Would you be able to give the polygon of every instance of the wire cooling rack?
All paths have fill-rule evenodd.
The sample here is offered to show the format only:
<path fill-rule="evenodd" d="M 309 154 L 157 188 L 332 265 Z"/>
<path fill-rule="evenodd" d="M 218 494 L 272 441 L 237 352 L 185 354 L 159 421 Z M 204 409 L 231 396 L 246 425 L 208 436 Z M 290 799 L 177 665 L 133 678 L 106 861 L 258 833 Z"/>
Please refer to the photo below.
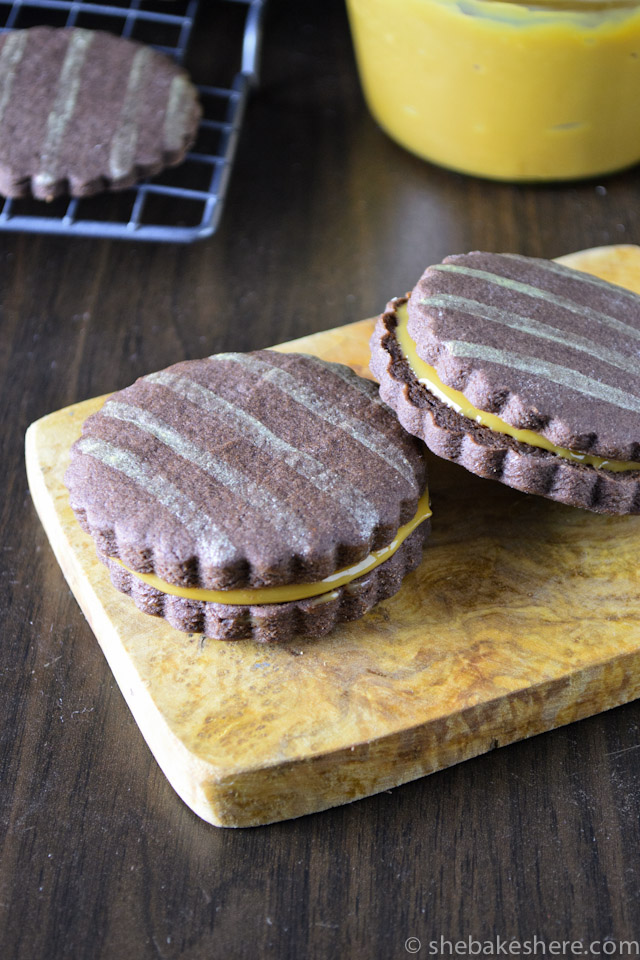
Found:
<path fill-rule="evenodd" d="M 263 10 L 266 0 L 212 0 L 220 12 L 231 7 L 245 19 L 241 30 L 237 32 L 238 54 L 222 86 L 198 86 L 203 112 L 197 142 L 182 164 L 128 190 L 79 199 L 58 198 L 50 203 L 29 198 L 0 199 L 0 231 L 16 231 L 77 236 L 188 243 L 211 235 L 218 226 L 249 90 L 256 80 Z M 40 24 L 102 29 L 149 44 L 183 63 L 200 0 L 111 0 L 110 4 L 87 0 L 0 0 L 0 32 Z M 211 38 L 212 57 L 220 43 L 228 45 L 231 39 L 224 35 Z M 225 62 L 231 59 L 225 49 Z"/>

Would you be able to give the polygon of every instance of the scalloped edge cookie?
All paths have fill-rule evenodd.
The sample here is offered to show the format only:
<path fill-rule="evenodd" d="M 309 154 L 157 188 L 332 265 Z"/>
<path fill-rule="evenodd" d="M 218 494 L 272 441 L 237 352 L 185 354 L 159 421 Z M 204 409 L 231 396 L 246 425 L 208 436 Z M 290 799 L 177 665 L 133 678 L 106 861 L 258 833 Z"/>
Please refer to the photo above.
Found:
<path fill-rule="evenodd" d="M 84 198 L 104 190 L 121 190 L 182 161 L 197 134 L 201 113 L 197 90 L 182 67 L 147 45 L 99 30 L 37 26 L 9 31 L 0 37 L 0 193 L 8 197 L 33 197 L 50 201 L 61 194 Z"/>
<path fill-rule="evenodd" d="M 640 473 L 636 471 L 625 473 L 607 473 L 587 465 L 570 462 L 546 450 L 522 443 L 504 434 L 499 434 L 459 414 L 434 396 L 415 376 L 404 356 L 396 337 L 397 307 L 408 301 L 406 296 L 390 302 L 378 320 L 371 341 L 371 370 L 379 383 L 381 398 L 392 407 L 406 430 L 423 440 L 434 454 L 458 464 L 478 476 L 499 481 L 523 492 L 537 494 L 559 502 L 600 513 L 616 515 L 640 513 Z"/>

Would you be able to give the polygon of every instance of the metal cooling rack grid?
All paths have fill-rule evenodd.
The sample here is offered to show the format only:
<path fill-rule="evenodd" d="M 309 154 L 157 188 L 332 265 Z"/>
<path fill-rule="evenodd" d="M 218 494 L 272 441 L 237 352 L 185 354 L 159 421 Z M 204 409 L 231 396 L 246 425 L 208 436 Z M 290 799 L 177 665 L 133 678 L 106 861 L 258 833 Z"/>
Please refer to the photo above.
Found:
<path fill-rule="evenodd" d="M 199 86 L 203 115 L 196 144 L 181 165 L 125 191 L 80 199 L 58 198 L 50 203 L 29 199 L 0 199 L 0 231 L 17 231 L 74 236 L 113 238 L 168 242 L 188 242 L 211 235 L 218 227 L 249 91 L 256 78 L 263 10 L 266 0 L 214 0 L 219 6 L 231 4 L 246 8 L 239 69 L 232 77 L 228 87 Z M 200 0 L 174 0 L 161 6 L 142 0 L 116 0 L 110 4 L 81 0 L 0 0 L 0 31 L 44 23 L 56 26 L 82 26 L 95 29 L 103 29 L 150 44 L 178 61 L 183 62 Z"/>

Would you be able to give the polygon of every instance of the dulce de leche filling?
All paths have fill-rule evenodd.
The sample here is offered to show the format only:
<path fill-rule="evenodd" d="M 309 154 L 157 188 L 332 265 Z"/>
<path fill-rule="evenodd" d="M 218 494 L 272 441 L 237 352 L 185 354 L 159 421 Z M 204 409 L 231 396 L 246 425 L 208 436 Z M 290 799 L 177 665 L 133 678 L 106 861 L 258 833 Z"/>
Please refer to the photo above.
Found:
<path fill-rule="evenodd" d="M 559 447 L 542 435 L 532 430 L 516 428 L 496 415 L 483 411 L 473 406 L 462 393 L 444 384 L 439 377 L 436 370 L 419 357 L 415 343 L 408 333 L 408 308 L 406 302 L 396 308 L 397 320 L 396 337 L 409 366 L 417 380 L 427 388 L 438 399 L 456 412 L 495 432 L 507 435 L 522 443 L 544 449 L 568 460 L 613 472 L 640 470 L 640 463 L 631 461 L 620 461 L 604 458 Z"/>
<path fill-rule="evenodd" d="M 343 568 L 317 582 L 257 588 L 248 588 L 221 590 L 181 587 L 163 580 L 154 574 L 144 574 L 132 570 L 115 557 L 111 558 L 138 580 L 164 593 L 185 599 L 233 605 L 261 605 L 282 603 L 316 597 L 329 600 L 337 589 L 368 573 L 389 559 L 418 525 L 431 516 L 428 490 L 425 490 L 418 503 L 417 512 L 409 522 L 400 527 L 390 544 L 371 553 L 361 561 Z"/>

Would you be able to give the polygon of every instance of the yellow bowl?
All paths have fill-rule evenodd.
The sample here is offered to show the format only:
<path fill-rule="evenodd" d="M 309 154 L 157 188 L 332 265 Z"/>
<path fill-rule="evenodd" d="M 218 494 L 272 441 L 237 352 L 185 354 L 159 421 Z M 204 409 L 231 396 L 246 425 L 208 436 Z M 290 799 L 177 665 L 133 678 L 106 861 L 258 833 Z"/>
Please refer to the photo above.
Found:
<path fill-rule="evenodd" d="M 404 147 L 424 158 L 465 173 L 504 180 L 549 180 L 582 178 L 612 172 L 640 161 L 640 5 L 634 0 L 536 0 L 535 5 L 494 0 L 347 0 L 361 82 L 370 110 L 383 129 Z"/>

